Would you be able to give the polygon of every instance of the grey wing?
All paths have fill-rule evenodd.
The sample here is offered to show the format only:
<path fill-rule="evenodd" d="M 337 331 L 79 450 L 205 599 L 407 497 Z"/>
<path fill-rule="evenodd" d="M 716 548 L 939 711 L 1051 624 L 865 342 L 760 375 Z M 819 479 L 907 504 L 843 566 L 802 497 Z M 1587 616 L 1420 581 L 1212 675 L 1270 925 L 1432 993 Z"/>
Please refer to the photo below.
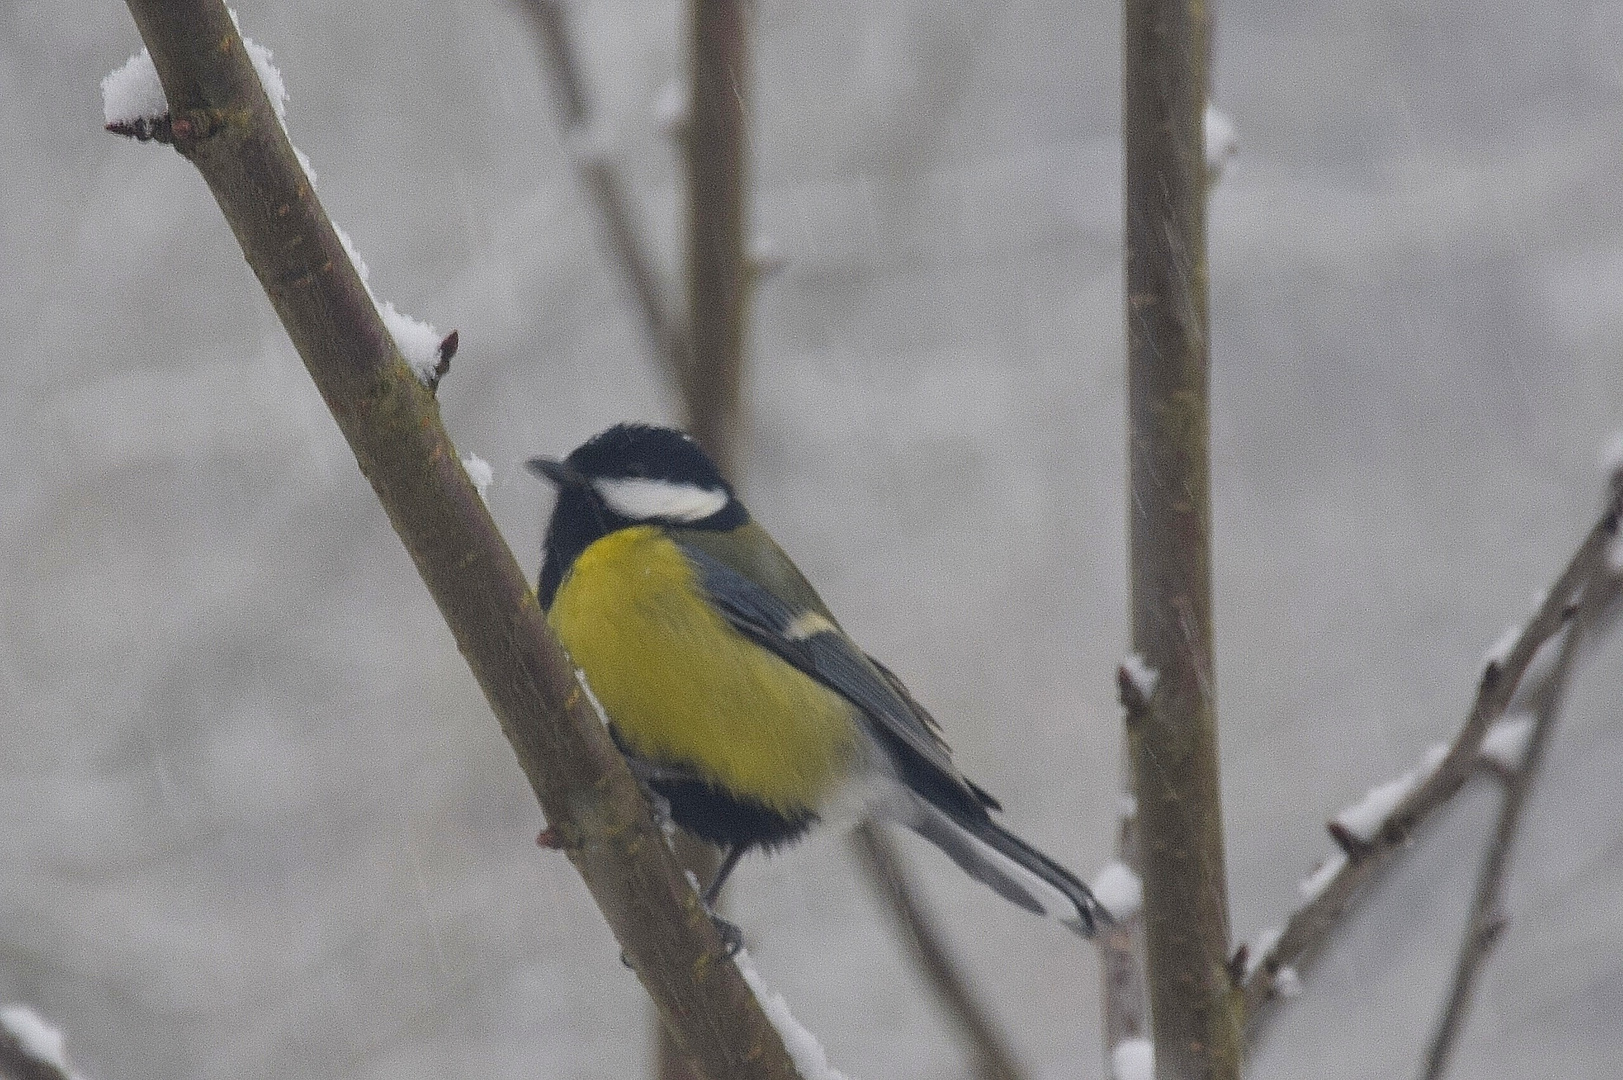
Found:
<path fill-rule="evenodd" d="M 843 632 L 831 624 L 808 634 L 802 630 L 805 611 L 795 609 L 763 587 L 703 550 L 684 544 L 683 551 L 697 569 L 709 600 L 735 629 L 847 699 L 859 709 L 904 782 L 935 805 L 975 817 L 986 817 L 986 805 L 996 805 L 957 771 L 930 715 L 911 698 L 897 678 L 864 654 Z"/>

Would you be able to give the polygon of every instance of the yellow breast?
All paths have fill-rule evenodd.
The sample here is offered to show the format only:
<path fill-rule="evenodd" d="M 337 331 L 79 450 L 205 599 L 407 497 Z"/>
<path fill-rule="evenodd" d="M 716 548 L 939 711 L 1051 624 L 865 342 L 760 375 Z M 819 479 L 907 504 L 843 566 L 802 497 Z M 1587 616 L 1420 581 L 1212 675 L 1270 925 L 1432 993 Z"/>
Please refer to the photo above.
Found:
<path fill-rule="evenodd" d="M 694 767 L 730 794 L 746 796 L 781 812 L 816 810 L 849 770 L 858 744 L 850 706 L 844 699 L 733 630 L 701 597 L 693 568 L 672 541 L 656 527 L 623 529 L 596 541 L 579 556 L 560 586 L 547 618 L 631 750 L 652 761 Z"/>

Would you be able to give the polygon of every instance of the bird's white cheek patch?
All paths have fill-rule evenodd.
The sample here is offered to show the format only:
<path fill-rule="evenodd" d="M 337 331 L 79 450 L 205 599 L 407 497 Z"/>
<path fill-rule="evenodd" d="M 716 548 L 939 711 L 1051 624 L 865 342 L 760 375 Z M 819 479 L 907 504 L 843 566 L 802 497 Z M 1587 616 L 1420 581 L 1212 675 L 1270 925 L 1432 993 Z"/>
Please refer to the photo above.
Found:
<path fill-rule="evenodd" d="M 609 508 L 621 516 L 636 521 L 659 519 L 678 522 L 697 522 L 718 513 L 727 505 L 728 497 L 724 491 L 646 478 L 597 479 L 593 486 Z"/>

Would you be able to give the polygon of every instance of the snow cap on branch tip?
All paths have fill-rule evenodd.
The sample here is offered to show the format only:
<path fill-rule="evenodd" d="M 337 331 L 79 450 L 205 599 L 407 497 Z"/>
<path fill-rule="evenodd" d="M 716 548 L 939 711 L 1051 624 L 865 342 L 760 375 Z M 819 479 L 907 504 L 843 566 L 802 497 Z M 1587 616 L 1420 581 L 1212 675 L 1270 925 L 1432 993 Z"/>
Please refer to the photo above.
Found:
<path fill-rule="evenodd" d="M 758 234 L 750 241 L 747 258 L 751 270 L 757 279 L 773 276 L 783 270 L 788 264 L 788 258 L 772 237 L 764 234 Z"/>
<path fill-rule="evenodd" d="M 149 51 L 144 47 L 124 64 L 106 75 L 101 82 L 105 124 L 110 127 L 119 126 L 133 127 L 144 121 L 150 123 L 168 115 L 169 107 Z"/>
<path fill-rule="evenodd" d="M 1100 869 L 1089 884 L 1090 889 L 1096 898 L 1116 921 L 1121 922 L 1137 914 L 1142 905 L 1143 892 L 1141 879 L 1132 869 L 1118 860 L 1113 860 Z"/>
<path fill-rule="evenodd" d="M 1293 966 L 1282 966 L 1274 976 L 1273 985 L 1274 990 L 1282 997 L 1288 999 L 1298 997 L 1303 993 L 1304 987 L 1298 971 Z"/>
<path fill-rule="evenodd" d="M 1259 933 L 1253 942 L 1249 943 L 1244 974 L 1249 979 L 1258 969 L 1283 936 L 1283 927 L 1273 925 Z"/>
<path fill-rule="evenodd" d="M 1204 143 L 1204 158 L 1210 183 L 1219 179 L 1226 165 L 1239 151 L 1239 138 L 1235 122 L 1227 115 L 1208 102 L 1203 115 Z"/>
<path fill-rule="evenodd" d="M 1515 770 L 1520 768 L 1531 740 L 1535 720 L 1529 715 L 1518 715 L 1504 718 L 1491 726 L 1480 744 L 1480 752 L 1483 757 L 1508 770 Z"/>
<path fill-rule="evenodd" d="M 1148 1037 L 1134 1037 L 1118 1043 L 1111 1053 L 1111 1080 L 1155 1080 L 1153 1045 Z"/>
<path fill-rule="evenodd" d="M 19 1003 L 0 1007 L 0 1026 L 15 1039 L 22 1053 L 31 1060 L 54 1068 L 70 1080 L 78 1080 L 78 1076 L 69 1065 L 65 1049 L 65 1039 L 61 1031 L 43 1017 L 29 1005 Z"/>
<path fill-rule="evenodd" d="M 684 136 L 690 124 L 691 96 L 687 84 L 681 80 L 672 80 L 662 88 L 656 98 L 653 109 L 655 126 L 660 133 L 673 138 Z"/>
<path fill-rule="evenodd" d="M 1133 651 L 1122 661 L 1121 668 L 1131 681 L 1134 688 L 1146 700 L 1151 697 L 1160 677 L 1159 671 L 1148 664 L 1142 654 Z"/>

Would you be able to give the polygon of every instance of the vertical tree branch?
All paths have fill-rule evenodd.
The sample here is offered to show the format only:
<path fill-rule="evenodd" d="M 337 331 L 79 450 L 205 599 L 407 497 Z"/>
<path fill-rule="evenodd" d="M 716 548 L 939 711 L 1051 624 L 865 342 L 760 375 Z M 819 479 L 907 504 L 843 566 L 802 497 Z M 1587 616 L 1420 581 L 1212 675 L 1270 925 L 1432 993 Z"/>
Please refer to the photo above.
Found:
<path fill-rule="evenodd" d="M 688 180 L 687 312 L 689 320 L 691 355 L 684 398 L 689 404 L 688 429 L 707 448 L 726 474 L 732 472 L 741 417 L 743 362 L 749 277 L 746 267 L 746 138 L 745 97 L 748 87 L 748 53 L 747 0 L 692 0 L 690 35 L 691 119 L 685 150 Z"/>
<path fill-rule="evenodd" d="M 567 140 L 572 140 L 572 162 L 578 179 L 603 228 L 611 260 L 632 296 L 653 353 L 687 403 L 689 352 L 683 320 L 672 311 L 653 256 L 645 242 L 624 181 L 614 165 L 588 146 L 592 119 L 591 99 L 565 12 L 558 0 L 522 0 L 521 7 L 534 29 L 553 84 L 553 97 L 559 125 Z"/>
<path fill-rule="evenodd" d="M 1200 0 L 1124 0 L 1125 271 L 1129 401 L 1129 503 L 1133 648 L 1158 675 L 1141 719 L 1129 728 L 1129 748 L 1138 807 L 1145 904 L 1145 930 L 1156 1070 L 1161 1080 L 1237 1076 L 1241 1041 L 1225 965 L 1229 934 L 1217 753 L 1211 594 L 1207 293 L 1203 133 L 1209 24 Z"/>
<path fill-rule="evenodd" d="M 439 608 L 523 766 L 559 844 L 567 851 L 667 1024 L 712 1080 L 734 1077 L 789 1078 L 796 1072 L 782 1044 L 664 845 L 635 782 L 582 691 L 572 665 L 546 626 L 536 597 L 465 472 L 439 417 L 436 399 L 408 370 L 301 168 L 221 0 L 130 0 L 129 6 L 152 57 L 170 108 L 167 126 L 176 147 L 198 168 Z"/>
<path fill-rule="evenodd" d="M 691 117 L 684 147 L 687 181 L 687 355 L 674 371 L 685 413 L 685 426 L 725 474 L 736 483 L 740 470 L 741 401 L 748 279 L 745 264 L 745 101 L 748 39 L 745 0 L 693 0 L 689 25 Z M 658 1074 L 661 1080 L 691 1080 L 688 1066 L 662 1027 L 657 1037 Z M 714 851 L 698 843 L 684 843 L 679 853 L 684 863 L 700 874 L 713 873 L 717 864 Z"/>

